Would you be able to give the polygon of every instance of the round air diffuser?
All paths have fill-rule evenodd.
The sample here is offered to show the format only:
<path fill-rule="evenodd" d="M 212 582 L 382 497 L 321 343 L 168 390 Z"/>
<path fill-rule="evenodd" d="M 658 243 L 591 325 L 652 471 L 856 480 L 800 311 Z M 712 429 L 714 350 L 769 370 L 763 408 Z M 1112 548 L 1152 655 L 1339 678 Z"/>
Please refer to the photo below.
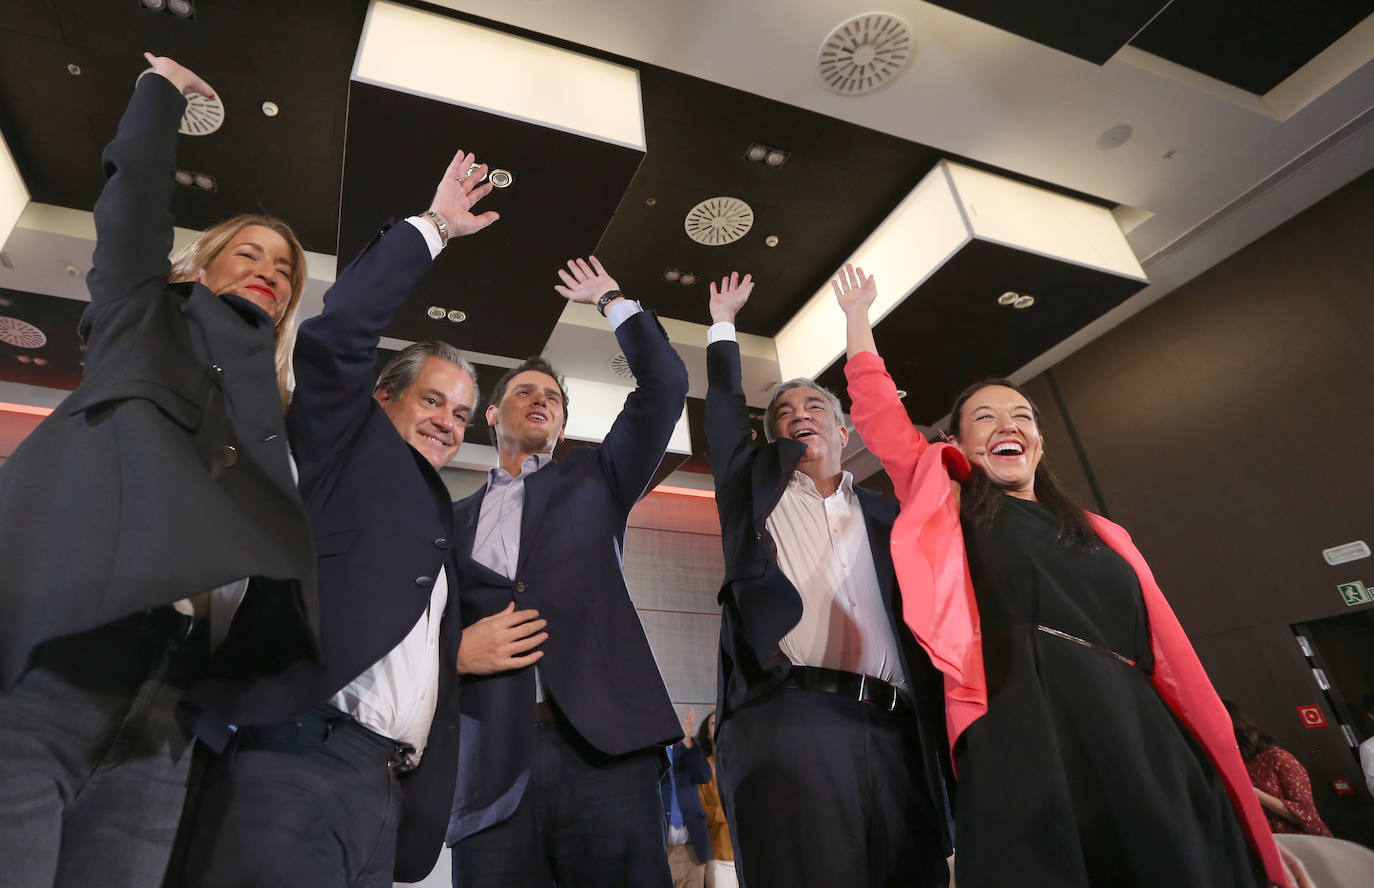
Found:
<path fill-rule="evenodd" d="M 40 329 L 26 322 L 16 318 L 5 316 L 0 316 L 0 341 L 19 348 L 36 349 L 42 347 L 47 343 L 47 337 Z"/>
<path fill-rule="evenodd" d="M 896 76 L 907 64 L 914 50 L 910 27 L 901 19 L 887 13 L 871 13 L 852 18 L 835 28 L 824 41 L 818 54 L 817 71 L 821 81 L 831 91 L 847 96 L 860 95 L 879 89 Z"/>
<path fill-rule="evenodd" d="M 703 245 L 716 246 L 732 243 L 743 237 L 752 227 L 754 215 L 748 204 L 736 197 L 720 196 L 701 201 L 687 213 L 684 222 L 685 231 L 691 239 Z"/>
<path fill-rule="evenodd" d="M 179 125 L 179 132 L 184 135 L 203 136 L 217 131 L 223 124 L 225 117 L 225 109 L 217 91 L 212 90 L 215 94 L 215 98 L 207 98 L 198 94 L 186 95 L 187 106 Z M 140 74 L 136 81 L 153 72 L 153 68 L 148 68 Z"/>

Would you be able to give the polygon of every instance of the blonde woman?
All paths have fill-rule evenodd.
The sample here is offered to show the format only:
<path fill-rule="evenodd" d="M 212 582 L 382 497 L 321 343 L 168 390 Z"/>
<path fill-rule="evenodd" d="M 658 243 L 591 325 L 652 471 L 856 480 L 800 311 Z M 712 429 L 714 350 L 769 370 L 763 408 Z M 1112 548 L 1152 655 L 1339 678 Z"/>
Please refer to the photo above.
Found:
<path fill-rule="evenodd" d="M 108 180 L 94 209 L 97 240 L 88 284 L 92 300 L 79 325 L 86 347 L 83 382 L 0 467 L 0 816 L 0 852 L 9 886 L 161 884 L 185 796 L 191 744 L 172 714 L 181 690 L 200 673 L 207 655 L 207 590 L 259 577 L 248 602 L 280 613 L 278 647 L 312 649 L 315 604 L 313 548 L 305 515 L 293 481 L 283 417 L 296 312 L 306 275 L 303 249 L 285 223 L 262 216 L 236 217 L 205 232 L 170 264 L 178 125 L 189 93 L 210 94 L 204 81 L 169 58 L 146 56 L 153 72 L 142 78 L 103 160 Z"/>

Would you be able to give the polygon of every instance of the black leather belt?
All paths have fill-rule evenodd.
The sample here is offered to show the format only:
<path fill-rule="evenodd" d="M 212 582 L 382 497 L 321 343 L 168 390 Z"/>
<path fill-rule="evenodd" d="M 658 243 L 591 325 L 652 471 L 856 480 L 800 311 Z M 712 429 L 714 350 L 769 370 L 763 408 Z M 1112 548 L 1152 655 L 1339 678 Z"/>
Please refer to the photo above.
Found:
<path fill-rule="evenodd" d="M 413 767 L 411 759 L 415 749 L 408 744 L 399 743 L 368 728 L 332 706 L 324 704 L 289 720 L 277 723 L 241 726 L 236 733 L 233 742 L 241 749 L 256 749 L 305 754 L 321 747 L 336 733 L 346 732 L 360 738 L 365 745 L 375 750 L 377 757 L 391 767 L 403 770 Z"/>
<path fill-rule="evenodd" d="M 793 666 L 787 678 L 781 682 L 784 686 L 806 690 L 837 694 L 893 712 L 910 714 L 914 712 L 912 705 L 894 685 L 876 677 L 820 667 Z"/>

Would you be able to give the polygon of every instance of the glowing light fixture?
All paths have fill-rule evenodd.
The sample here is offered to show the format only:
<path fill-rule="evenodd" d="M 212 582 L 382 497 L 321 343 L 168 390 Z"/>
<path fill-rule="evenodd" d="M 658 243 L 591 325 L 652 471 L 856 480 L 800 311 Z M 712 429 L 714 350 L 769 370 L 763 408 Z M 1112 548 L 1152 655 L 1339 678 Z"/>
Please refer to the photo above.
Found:
<path fill-rule="evenodd" d="M 369 8 L 352 74 L 352 79 L 642 150 L 646 147 L 637 70 L 386 0 L 373 0 Z"/>
<path fill-rule="evenodd" d="M 847 260 L 882 278 L 879 297 L 869 312 L 875 325 L 969 242 L 981 240 L 1142 282 L 1148 280 L 1109 209 L 947 161 L 941 161 Z M 845 351 L 845 330 L 828 281 L 774 338 L 782 378 L 815 377 Z M 1009 303 L 1014 307 L 1027 308 L 1035 299 L 1018 293 Z"/>
<path fill-rule="evenodd" d="M 20 215 L 29 202 L 30 195 L 2 136 L 0 136 L 0 247 L 4 246 L 15 226 Z"/>

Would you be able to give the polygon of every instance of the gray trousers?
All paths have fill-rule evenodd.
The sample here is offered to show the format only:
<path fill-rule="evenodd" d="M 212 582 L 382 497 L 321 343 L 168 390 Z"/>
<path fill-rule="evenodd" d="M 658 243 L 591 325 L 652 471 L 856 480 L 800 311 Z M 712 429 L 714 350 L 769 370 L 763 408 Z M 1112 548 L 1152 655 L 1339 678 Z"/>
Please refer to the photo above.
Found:
<path fill-rule="evenodd" d="M 48 888 L 52 886 L 156 887 L 163 883 L 185 799 L 192 753 L 191 740 L 174 719 L 174 707 L 187 683 L 204 667 L 206 643 L 204 629 L 167 606 L 44 644 L 35 653 L 33 666 L 10 691 L 0 693 L 0 861 L 4 861 L 4 884 L 13 888 Z"/>

